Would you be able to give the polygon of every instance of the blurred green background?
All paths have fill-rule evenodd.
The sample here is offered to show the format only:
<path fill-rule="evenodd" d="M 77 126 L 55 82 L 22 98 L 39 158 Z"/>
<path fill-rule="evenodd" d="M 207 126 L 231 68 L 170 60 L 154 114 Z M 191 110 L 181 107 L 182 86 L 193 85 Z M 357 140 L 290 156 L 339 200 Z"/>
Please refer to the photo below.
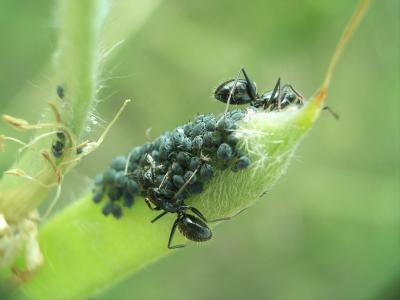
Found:
<path fill-rule="evenodd" d="M 342 116 L 338 122 L 325 112 L 299 150 L 287 174 L 274 189 L 253 207 L 235 219 L 218 227 L 212 242 L 190 247 L 156 263 L 94 299 L 396 299 L 400 296 L 400 256 L 399 155 L 400 151 L 399 113 L 399 0 L 384 0 L 372 3 L 369 12 L 347 47 L 335 73 L 327 103 Z M 59 209 L 71 203 L 83 191 L 90 188 L 90 178 L 105 169 L 114 156 L 127 153 L 130 148 L 146 141 L 145 129 L 151 128 L 151 138 L 192 118 L 198 113 L 223 111 L 224 106 L 212 99 L 212 91 L 220 82 L 234 77 L 241 66 L 245 66 L 261 92 L 271 89 L 278 77 L 292 84 L 306 96 L 310 96 L 321 82 L 326 67 L 340 34 L 356 5 L 356 1 L 341 0 L 337 1 L 306 0 L 302 1 L 211 1 L 114 0 L 104 39 L 105 45 L 125 39 L 104 66 L 103 89 L 99 95 L 98 116 L 109 121 L 125 98 L 135 99 L 100 149 L 68 175 Z M 55 1 L 24 1 L 0 1 L 0 112 L 21 116 L 29 120 L 37 120 L 48 102 L 55 98 L 55 86 L 51 76 L 51 59 L 57 43 L 56 34 Z M 6 170 L 15 158 L 16 146 L 9 144 L 0 159 L 0 171 Z M 0 133 L 15 134 L 1 123 Z"/>

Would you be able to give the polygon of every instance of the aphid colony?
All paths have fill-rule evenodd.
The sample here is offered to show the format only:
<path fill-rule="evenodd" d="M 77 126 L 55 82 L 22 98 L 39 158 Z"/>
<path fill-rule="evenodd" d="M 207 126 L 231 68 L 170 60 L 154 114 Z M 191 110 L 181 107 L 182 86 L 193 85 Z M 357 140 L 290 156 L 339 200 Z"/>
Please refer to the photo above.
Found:
<path fill-rule="evenodd" d="M 185 204 L 185 200 L 191 196 L 202 192 L 205 184 L 212 179 L 218 169 L 222 170 L 229 168 L 235 172 L 250 166 L 250 159 L 237 148 L 238 140 L 234 133 L 238 127 L 237 122 L 244 117 L 244 110 L 237 109 L 215 117 L 213 114 L 199 115 L 195 120 L 162 135 L 152 143 L 147 143 L 142 146 L 134 148 L 127 157 L 121 156 L 114 159 L 109 169 L 96 177 L 93 200 L 98 204 L 105 196 L 107 200 L 102 210 L 104 215 L 112 215 L 116 218 L 122 217 L 122 206 L 131 207 L 137 195 L 143 196 L 150 209 L 164 211 L 153 222 L 168 213 L 177 213 L 177 218 L 173 226 L 168 247 L 172 249 L 183 245 L 170 246 L 176 227 L 189 239 L 197 241 L 208 240 L 211 236 L 211 232 L 206 224 L 207 220 L 198 210 Z M 194 214 L 187 214 L 188 209 Z"/>
<path fill-rule="evenodd" d="M 238 139 L 234 132 L 238 127 L 237 123 L 245 116 L 245 110 L 237 109 L 230 112 L 226 111 L 217 117 L 212 114 L 198 116 L 194 121 L 163 134 L 154 143 L 147 143 L 140 147 L 134 148 L 127 157 L 118 157 L 113 160 L 109 169 L 96 177 L 93 200 L 96 204 L 106 196 L 108 200 L 102 210 L 104 215 L 113 215 L 116 219 L 122 216 L 122 206 L 131 207 L 136 196 L 140 195 L 144 197 L 146 203 L 151 210 L 159 210 L 163 212 L 150 222 L 154 222 L 168 213 L 176 213 L 177 217 L 172 227 L 168 243 L 168 248 L 179 248 L 185 245 L 171 245 L 176 228 L 187 238 L 194 241 L 207 241 L 213 236 L 206 222 L 230 219 L 227 217 L 216 220 L 207 220 L 199 210 L 186 204 L 185 200 L 192 195 L 202 193 L 205 184 L 213 178 L 217 170 L 223 170 L 229 168 L 235 172 L 248 167 L 251 163 L 249 157 L 238 148 Z M 270 111 L 283 109 L 290 105 L 303 106 L 303 97 L 290 85 L 285 85 L 281 88 L 279 79 L 272 91 L 259 95 L 256 91 L 255 83 L 250 80 L 244 69 L 240 69 L 246 79 L 237 78 L 225 82 L 218 86 L 214 93 L 215 98 L 223 103 L 238 105 L 247 104 L 253 109 L 261 109 Z"/>

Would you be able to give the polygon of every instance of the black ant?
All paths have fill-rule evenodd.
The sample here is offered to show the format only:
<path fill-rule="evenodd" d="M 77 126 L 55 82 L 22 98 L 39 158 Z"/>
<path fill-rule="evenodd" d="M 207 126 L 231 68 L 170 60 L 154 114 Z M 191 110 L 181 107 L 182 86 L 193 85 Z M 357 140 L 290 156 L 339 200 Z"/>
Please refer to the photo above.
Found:
<path fill-rule="evenodd" d="M 302 107 L 304 98 L 291 84 L 286 84 L 281 87 L 281 82 L 279 77 L 273 90 L 259 95 L 256 91 L 256 83 L 251 81 L 243 67 L 241 71 L 246 79 L 240 79 L 238 78 L 229 80 L 219 85 L 214 92 L 215 99 L 228 104 L 240 105 L 245 104 L 250 104 L 250 106 L 257 108 L 261 107 L 265 110 L 280 110 L 292 104 L 295 104 Z M 327 106 L 322 108 L 329 111 L 335 119 L 339 119 L 339 115 L 333 111 Z"/>
<path fill-rule="evenodd" d="M 278 110 L 286 107 L 291 104 L 303 105 L 303 96 L 297 91 L 290 84 L 286 84 L 281 87 L 281 82 L 279 78 L 273 90 L 262 94 L 261 95 L 257 94 L 255 83 L 251 81 L 243 67 L 241 71 L 246 79 L 231 79 L 219 85 L 214 93 L 214 97 L 221 102 L 233 104 L 235 105 L 248 104 L 256 108 L 263 107 L 263 109 Z"/>
<path fill-rule="evenodd" d="M 171 249 L 181 248 L 186 245 L 172 245 L 174 235 L 177 228 L 187 239 L 198 242 L 202 242 L 211 239 L 212 235 L 211 229 L 207 225 L 207 220 L 199 210 L 191 206 L 186 205 L 181 199 L 176 200 L 175 197 L 166 196 L 164 192 L 157 188 L 149 188 L 145 200 L 151 210 L 165 210 L 150 222 L 153 223 L 168 213 L 176 213 L 177 217 L 172 226 L 168 242 L 168 248 Z M 194 215 L 187 213 L 189 209 Z M 156 206 L 152 208 L 151 203 Z"/>
<path fill-rule="evenodd" d="M 206 241 L 212 238 L 212 232 L 206 223 L 221 221 L 230 219 L 232 217 L 226 217 L 213 220 L 207 220 L 201 212 L 194 207 L 185 204 L 184 201 L 187 195 L 183 193 L 186 188 L 192 179 L 196 174 L 199 168 L 197 168 L 192 175 L 176 193 L 162 188 L 163 182 L 161 183 L 159 187 L 150 187 L 145 190 L 145 202 L 151 210 L 156 211 L 162 210 L 164 211 L 150 222 L 153 223 L 169 213 L 176 213 L 177 217 L 172 226 L 168 242 L 168 248 L 173 249 L 185 247 L 183 244 L 176 245 L 172 245 L 173 238 L 177 228 L 181 233 L 184 236 L 191 241 L 200 242 Z M 150 177 L 154 177 L 155 163 L 151 156 L 147 155 L 147 160 L 151 167 L 145 172 Z M 188 214 L 189 210 L 194 214 Z M 153 178 L 150 179 L 152 182 Z"/>

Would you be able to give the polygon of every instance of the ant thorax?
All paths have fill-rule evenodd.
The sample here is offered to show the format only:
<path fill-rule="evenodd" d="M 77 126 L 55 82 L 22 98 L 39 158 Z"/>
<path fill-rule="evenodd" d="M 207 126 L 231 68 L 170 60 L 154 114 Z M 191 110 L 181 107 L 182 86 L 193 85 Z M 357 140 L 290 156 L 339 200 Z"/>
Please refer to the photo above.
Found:
<path fill-rule="evenodd" d="M 274 90 L 265 93 L 259 96 L 259 97 L 253 106 L 257 108 L 262 107 L 267 110 L 278 110 L 283 109 L 291 105 L 303 106 L 303 96 L 298 92 L 289 84 L 285 84 L 280 91 L 274 93 Z"/>

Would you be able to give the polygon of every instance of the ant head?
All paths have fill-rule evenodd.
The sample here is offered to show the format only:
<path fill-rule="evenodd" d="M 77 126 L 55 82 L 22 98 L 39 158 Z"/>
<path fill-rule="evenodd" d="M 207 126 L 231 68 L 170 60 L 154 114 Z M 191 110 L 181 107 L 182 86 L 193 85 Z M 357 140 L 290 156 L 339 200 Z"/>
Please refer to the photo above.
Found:
<path fill-rule="evenodd" d="M 198 242 L 202 242 L 211 239 L 212 235 L 211 229 L 207 225 L 207 224 L 197 217 L 193 215 L 188 214 L 184 212 L 180 212 L 178 222 L 178 229 L 187 239 Z"/>
<path fill-rule="evenodd" d="M 286 84 L 288 85 L 284 85 L 282 89 L 283 99 L 284 101 L 285 99 L 288 104 L 302 104 L 303 102 L 304 97 L 296 90 L 294 88 L 292 85 Z"/>

